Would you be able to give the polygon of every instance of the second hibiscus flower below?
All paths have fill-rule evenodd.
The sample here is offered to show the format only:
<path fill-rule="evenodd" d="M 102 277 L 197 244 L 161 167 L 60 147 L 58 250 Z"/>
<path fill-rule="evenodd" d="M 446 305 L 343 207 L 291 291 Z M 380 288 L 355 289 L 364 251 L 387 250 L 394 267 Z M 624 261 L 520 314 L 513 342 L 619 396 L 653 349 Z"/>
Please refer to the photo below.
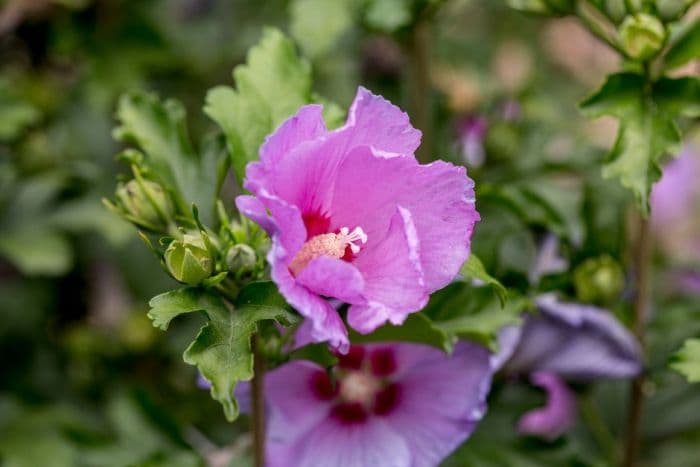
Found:
<path fill-rule="evenodd" d="M 348 351 L 349 343 L 345 325 L 327 297 L 349 304 L 347 321 L 357 332 L 368 333 L 385 323 L 401 324 L 410 313 L 421 310 L 430 294 L 452 282 L 468 255 L 473 228 L 479 217 L 475 207 L 473 184 L 463 168 L 439 161 L 426 165 L 419 164 L 414 155 L 422 134 L 411 126 L 407 115 L 383 98 L 360 88 L 349 111 L 346 124 L 337 130 L 326 130 L 322 117 L 322 107 L 317 105 L 304 106 L 267 138 L 260 151 L 260 161 L 248 165 L 244 185 L 254 196 L 239 196 L 236 204 L 242 212 L 262 226 L 271 235 L 272 245 L 268 258 L 272 269 L 271 276 L 288 302 L 311 322 L 311 338 L 316 342 L 327 341 L 342 352 Z"/>
<path fill-rule="evenodd" d="M 491 382 L 492 370 L 489 352 L 478 346 L 461 342 L 451 356 L 427 346 L 411 344 L 383 344 L 352 346 L 347 355 L 340 357 L 337 365 L 329 372 L 308 361 L 293 361 L 270 372 L 264 380 L 267 410 L 267 441 L 268 463 L 270 467 L 325 466 L 342 465 L 348 467 L 382 466 L 391 467 L 434 467 L 469 436 L 486 411 L 486 398 Z"/>

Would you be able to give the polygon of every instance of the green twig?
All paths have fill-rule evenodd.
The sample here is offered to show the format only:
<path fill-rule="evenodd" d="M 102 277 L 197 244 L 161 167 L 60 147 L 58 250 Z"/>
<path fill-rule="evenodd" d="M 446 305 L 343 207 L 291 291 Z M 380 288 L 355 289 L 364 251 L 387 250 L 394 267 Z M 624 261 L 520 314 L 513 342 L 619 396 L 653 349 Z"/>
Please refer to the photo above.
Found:
<path fill-rule="evenodd" d="M 253 337 L 252 342 L 254 361 L 254 374 L 251 385 L 252 393 L 252 416 L 254 463 L 255 467 L 265 467 L 265 412 L 264 389 L 265 363 L 258 344 L 258 335 Z"/>
<path fill-rule="evenodd" d="M 638 214 L 637 238 L 634 246 L 633 261 L 635 280 L 635 287 L 633 307 L 634 314 L 633 331 L 639 341 L 643 360 L 646 353 L 646 339 L 645 332 L 649 309 L 651 261 L 652 245 L 649 219 Z M 644 389 L 646 384 L 646 376 L 643 372 L 632 381 L 630 401 L 628 412 L 624 462 L 624 467 L 636 467 L 639 454 L 640 446 L 641 425 L 645 399 Z"/>
<path fill-rule="evenodd" d="M 432 123 L 431 119 L 432 103 L 429 62 L 430 62 L 430 41 L 431 37 L 430 18 L 421 14 L 413 26 L 411 33 L 409 48 L 410 75 L 410 97 L 413 125 L 422 131 L 422 142 L 416 153 L 417 158 L 422 162 L 428 162 L 432 159 L 431 155 L 432 149 Z"/>
<path fill-rule="evenodd" d="M 586 28 L 590 32 L 600 40 L 622 56 L 628 58 L 627 54 L 619 44 L 612 38 L 609 35 L 599 21 L 593 19 L 592 16 L 597 10 L 593 10 L 591 6 L 584 0 L 579 0 L 576 5 L 576 15 Z M 598 17 L 603 16 L 599 14 Z"/>

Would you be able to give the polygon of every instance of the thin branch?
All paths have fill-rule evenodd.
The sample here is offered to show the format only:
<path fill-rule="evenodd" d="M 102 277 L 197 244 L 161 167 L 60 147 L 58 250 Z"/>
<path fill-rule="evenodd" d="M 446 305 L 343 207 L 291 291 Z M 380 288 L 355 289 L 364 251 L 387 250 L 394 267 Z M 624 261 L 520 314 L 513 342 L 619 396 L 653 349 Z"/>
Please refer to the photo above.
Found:
<path fill-rule="evenodd" d="M 430 42 L 431 38 L 430 23 L 430 17 L 421 16 L 413 26 L 411 33 L 409 48 L 410 69 L 410 88 L 411 116 L 415 127 L 422 131 L 422 142 L 417 151 L 417 158 L 422 162 L 429 162 L 432 158 L 432 124 L 431 117 L 432 105 L 429 64 L 430 60 Z"/>
<path fill-rule="evenodd" d="M 252 415 L 253 443 L 254 463 L 255 467 L 265 467 L 265 407 L 264 390 L 265 362 L 259 348 L 257 336 L 254 336 L 252 344 L 254 359 L 254 375 L 251 386 L 252 392 Z"/>
<path fill-rule="evenodd" d="M 652 244 L 649 219 L 638 214 L 638 235 L 634 246 L 633 261 L 635 280 L 635 289 L 633 307 L 634 314 L 633 331 L 639 341 L 643 358 L 646 358 L 646 327 L 650 305 L 650 283 Z M 627 424 L 627 434 L 625 446 L 625 453 L 623 465 L 627 467 L 635 467 L 639 456 L 642 416 L 644 412 L 646 375 L 642 373 L 632 381 Z"/>
<path fill-rule="evenodd" d="M 590 32 L 600 40 L 626 59 L 628 55 L 623 49 L 610 35 L 605 29 L 599 20 L 594 19 L 593 16 L 596 16 L 602 20 L 608 21 L 608 18 L 602 15 L 599 11 L 594 9 L 589 3 L 583 0 L 579 0 L 576 5 L 576 15 L 586 28 Z"/>

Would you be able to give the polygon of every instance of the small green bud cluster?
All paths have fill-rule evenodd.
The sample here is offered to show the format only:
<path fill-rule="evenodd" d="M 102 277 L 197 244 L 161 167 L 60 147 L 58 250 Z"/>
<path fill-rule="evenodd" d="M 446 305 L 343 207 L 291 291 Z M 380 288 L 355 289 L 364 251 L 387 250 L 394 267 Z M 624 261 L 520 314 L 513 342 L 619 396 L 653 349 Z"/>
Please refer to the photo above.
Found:
<path fill-rule="evenodd" d="M 223 282 L 230 285 L 257 279 L 261 277 L 265 267 L 264 257 L 268 244 L 265 236 L 260 236 L 261 232 L 246 221 L 239 223 L 225 221 L 218 235 L 198 224 L 201 230 L 183 230 L 177 238 L 170 240 L 163 254 L 163 260 L 168 271 L 177 281 L 190 285 L 214 286 Z"/>
<path fill-rule="evenodd" d="M 116 190 L 114 201 L 104 201 L 107 207 L 137 227 L 141 237 L 149 247 L 161 260 L 168 273 L 177 281 L 192 286 L 215 287 L 234 295 L 241 285 L 247 282 L 262 278 L 266 266 L 264 258 L 270 242 L 267 236 L 258 226 L 243 218 L 238 221 L 230 221 L 222 202 L 217 201 L 218 228 L 214 229 L 202 224 L 197 206 L 187 209 L 186 201 L 175 185 L 156 177 L 152 168 L 144 164 L 143 155 L 137 151 L 125 150 L 120 157 L 130 162 L 134 178 L 120 183 Z"/>
<path fill-rule="evenodd" d="M 593 0 L 592 3 L 609 18 L 619 25 L 627 16 L 633 16 L 640 13 L 644 13 L 657 16 L 664 21 L 673 21 L 678 19 L 686 13 L 687 11 L 697 0 Z"/>
<path fill-rule="evenodd" d="M 678 19 L 684 15 L 691 6 L 697 2 L 697 0 L 656 0 L 655 3 L 656 10 L 660 18 L 664 21 L 673 21 Z"/>

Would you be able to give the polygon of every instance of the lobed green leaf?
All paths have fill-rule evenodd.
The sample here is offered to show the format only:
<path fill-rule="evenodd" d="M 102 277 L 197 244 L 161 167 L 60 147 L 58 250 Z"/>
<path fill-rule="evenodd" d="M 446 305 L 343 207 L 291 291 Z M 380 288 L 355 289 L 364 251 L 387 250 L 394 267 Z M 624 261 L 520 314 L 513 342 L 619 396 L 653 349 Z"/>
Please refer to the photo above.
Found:
<path fill-rule="evenodd" d="M 632 190 L 644 215 L 649 213 L 649 196 L 652 185 L 661 177 L 661 163 L 667 154 L 675 154 L 680 150 L 681 136 L 675 121 L 678 117 L 697 115 L 700 111 L 700 86 L 696 78 L 682 78 L 678 79 L 662 78 L 650 85 L 643 76 L 633 73 L 618 73 L 610 76 L 598 91 L 581 103 L 582 112 L 591 117 L 598 117 L 604 115 L 613 116 L 619 120 L 619 128 L 616 140 L 603 168 L 603 177 L 617 177 L 624 186 Z"/>
<path fill-rule="evenodd" d="M 673 356 L 673 360 L 670 366 L 675 370 L 685 376 L 689 382 L 694 383 L 700 382 L 700 338 L 687 339 L 681 349 Z"/>
<path fill-rule="evenodd" d="M 203 310 L 208 320 L 196 337 L 183 354 L 183 358 L 186 363 L 196 366 L 203 377 L 211 383 L 211 396 L 222 404 L 227 420 L 232 421 L 238 416 L 239 408 L 234 395 L 235 388 L 238 382 L 250 380 L 253 375 L 253 355 L 251 345 L 251 337 L 257 330 L 257 322 L 264 320 L 274 320 L 290 323 L 295 321 L 296 317 L 289 312 L 283 299 L 272 282 L 260 282 L 250 284 L 242 289 L 233 307 L 228 306 L 219 296 L 209 291 L 197 288 L 185 288 L 169 292 L 155 297 L 150 303 L 151 309 L 148 314 L 156 327 L 166 330 L 171 320 L 182 314 Z"/>
<path fill-rule="evenodd" d="M 302 105 L 311 102 L 311 72 L 310 65 L 298 56 L 292 42 L 276 29 L 266 28 L 261 41 L 249 51 L 246 63 L 235 68 L 233 72 L 235 88 L 220 86 L 208 91 L 204 112 L 221 127 L 226 137 L 233 168 L 239 180 L 243 180 L 246 164 L 251 161 L 257 159 L 258 150 L 265 137 Z"/>

